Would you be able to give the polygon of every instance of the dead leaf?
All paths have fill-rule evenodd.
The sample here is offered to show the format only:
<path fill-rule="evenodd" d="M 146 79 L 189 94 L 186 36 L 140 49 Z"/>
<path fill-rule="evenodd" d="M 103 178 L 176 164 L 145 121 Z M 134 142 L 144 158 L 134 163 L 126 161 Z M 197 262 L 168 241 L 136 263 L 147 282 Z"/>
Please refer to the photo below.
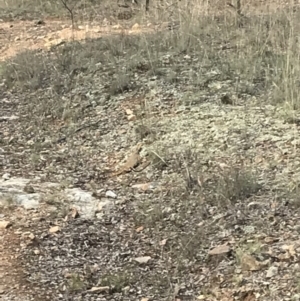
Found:
<path fill-rule="evenodd" d="M 141 226 L 137 228 L 136 231 L 138 233 L 142 231 L 143 231 L 144 227 L 142 226 Z"/>
<path fill-rule="evenodd" d="M 257 271 L 261 269 L 261 266 L 257 260 L 252 256 L 247 254 L 243 254 L 241 258 L 241 265 L 243 270 L 252 271 Z"/>
<path fill-rule="evenodd" d="M 208 252 L 209 255 L 218 255 L 225 254 L 229 252 L 230 252 L 230 247 L 228 245 L 224 244 L 225 245 L 221 245 L 216 247 Z"/>
<path fill-rule="evenodd" d="M 144 257 L 140 257 L 134 258 L 135 261 L 141 264 L 144 264 L 149 262 L 150 259 L 151 261 L 151 257 L 149 256 L 142 256 Z"/>
<path fill-rule="evenodd" d="M 56 233 L 60 231 L 62 229 L 58 226 L 54 226 L 49 229 L 49 233 Z"/>
<path fill-rule="evenodd" d="M 9 221 L 0 221 L 0 229 L 6 229 L 8 228 L 13 224 Z"/>

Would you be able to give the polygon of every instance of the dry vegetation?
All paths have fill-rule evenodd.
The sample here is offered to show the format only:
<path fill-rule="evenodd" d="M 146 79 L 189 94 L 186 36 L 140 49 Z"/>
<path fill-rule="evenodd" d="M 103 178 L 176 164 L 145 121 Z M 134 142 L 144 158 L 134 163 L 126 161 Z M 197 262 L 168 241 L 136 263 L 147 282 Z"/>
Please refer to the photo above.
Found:
<path fill-rule="evenodd" d="M 124 27 L 143 22 L 177 24 L 175 29 L 157 30 L 150 34 L 108 36 L 82 42 L 74 41 L 47 51 L 24 52 L 2 63 L 0 69 L 1 84 L 0 89 L 4 115 L 17 115 L 19 119 L 1 124 L 0 145 L 9 155 L 1 171 L 28 177 L 40 176 L 42 180 L 63 181 L 86 188 L 91 181 L 96 188 L 116 191 L 121 200 L 105 220 L 76 220 L 64 222 L 62 217 L 52 217 L 65 225 L 56 236 L 46 235 L 50 219 L 36 225 L 35 233 L 39 238 L 39 261 L 31 251 L 37 246 L 24 250 L 23 258 L 28 280 L 46 300 L 206 300 L 300 300 L 298 252 L 300 161 L 297 156 L 300 141 L 298 135 L 300 101 L 299 12 L 295 6 L 276 3 L 260 7 L 254 0 L 241 5 L 241 10 L 216 3 L 204 4 L 194 0 L 192 6 L 184 1 L 160 4 L 153 0 L 147 17 L 139 5 L 127 4 L 133 18 L 124 22 Z M 68 14 L 59 1 L 29 1 L 25 4 L 18 0 L 7 2 L 0 0 L 0 8 L 13 19 L 39 16 L 67 18 Z M 141 140 L 152 166 L 138 173 L 133 172 L 113 179 L 108 176 L 108 165 Z M 91 0 L 74 5 L 75 21 L 113 16 L 114 21 L 123 8 Z M 139 193 L 131 184 L 151 182 L 155 188 Z M 129 122 L 123 108 L 132 110 L 137 120 Z M 152 257 L 143 263 L 134 260 L 146 256 Z M 95 293 L 90 289 L 102 287 Z"/>

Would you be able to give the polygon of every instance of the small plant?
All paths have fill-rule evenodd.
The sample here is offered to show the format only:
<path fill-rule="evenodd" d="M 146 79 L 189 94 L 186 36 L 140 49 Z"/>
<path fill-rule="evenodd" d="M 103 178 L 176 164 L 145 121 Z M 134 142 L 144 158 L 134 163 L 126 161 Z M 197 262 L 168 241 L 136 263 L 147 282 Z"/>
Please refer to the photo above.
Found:
<path fill-rule="evenodd" d="M 235 202 L 240 200 L 244 200 L 248 198 L 252 195 L 257 193 L 262 187 L 258 182 L 255 175 L 251 172 L 243 170 L 244 169 L 235 168 L 217 176 L 216 185 L 216 195 L 217 199 L 226 201 Z"/>
<path fill-rule="evenodd" d="M 125 74 L 121 74 L 111 83 L 110 90 L 110 94 L 113 95 L 121 94 L 122 93 L 129 90 L 131 85 L 130 76 Z"/>
<path fill-rule="evenodd" d="M 80 275 L 76 273 L 72 273 L 70 276 L 70 278 L 68 280 L 68 288 L 70 292 L 74 292 L 83 290 L 85 288 L 85 284 L 84 281 Z"/>
<path fill-rule="evenodd" d="M 114 292 L 121 292 L 123 288 L 124 288 L 130 284 L 131 282 L 131 276 L 126 272 L 124 271 L 117 274 L 109 274 L 105 275 L 101 278 L 100 285 L 103 286 L 109 286 L 111 291 Z"/>

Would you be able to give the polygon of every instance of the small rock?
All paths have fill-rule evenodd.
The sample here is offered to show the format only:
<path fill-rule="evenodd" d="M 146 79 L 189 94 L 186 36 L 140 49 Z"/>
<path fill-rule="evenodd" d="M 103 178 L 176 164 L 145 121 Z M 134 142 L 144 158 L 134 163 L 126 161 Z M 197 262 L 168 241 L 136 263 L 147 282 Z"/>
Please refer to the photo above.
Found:
<path fill-rule="evenodd" d="M 143 226 L 139 226 L 141 227 L 136 228 L 136 232 L 139 233 L 139 232 L 143 231 L 144 227 Z"/>
<path fill-rule="evenodd" d="M 137 23 L 136 23 L 132 26 L 132 30 L 136 30 L 140 28 L 140 25 Z"/>
<path fill-rule="evenodd" d="M 136 116 L 134 115 L 129 115 L 128 117 L 127 115 L 127 120 L 130 121 L 136 121 Z"/>
<path fill-rule="evenodd" d="M 130 109 L 126 109 L 125 111 L 127 115 L 133 115 L 133 111 Z"/>
<path fill-rule="evenodd" d="M 6 229 L 12 225 L 13 224 L 9 221 L 0 221 L 0 229 Z"/>
<path fill-rule="evenodd" d="M 115 198 L 113 199 L 117 198 L 117 195 L 112 191 L 108 190 L 109 191 L 106 191 L 105 195 L 107 196 L 105 197 Z"/>
<path fill-rule="evenodd" d="M 13 40 L 16 41 L 20 41 L 21 40 L 20 37 L 17 37 Z"/>
<path fill-rule="evenodd" d="M 277 275 L 278 273 L 278 267 L 272 266 L 268 269 L 268 270 L 266 274 L 267 279 L 268 278 L 271 278 Z"/>
<path fill-rule="evenodd" d="M 34 251 L 35 256 L 36 255 L 40 255 L 40 251 L 37 249 L 35 250 Z"/>
<path fill-rule="evenodd" d="M 300 301 L 300 294 L 296 294 L 292 296 L 291 300 L 296 301 Z"/>
<path fill-rule="evenodd" d="M 144 257 L 140 257 L 134 258 L 135 261 L 141 264 L 144 264 L 149 262 L 150 259 L 151 261 L 151 257 L 149 256 L 142 256 Z"/>
<path fill-rule="evenodd" d="M 227 245 L 221 245 L 219 246 L 218 246 L 208 252 L 209 255 L 215 255 L 226 254 L 230 252 L 230 247 Z"/>
<path fill-rule="evenodd" d="M 92 288 L 88 290 L 88 292 L 93 293 L 98 293 L 108 291 L 110 290 L 110 287 L 108 286 L 102 286 L 100 287 L 92 287 Z"/>
<path fill-rule="evenodd" d="M 37 194 L 30 194 L 24 195 L 26 194 L 15 195 L 15 200 L 18 205 L 23 206 L 25 210 L 35 209 L 39 207 L 39 197 L 41 197 Z"/>
<path fill-rule="evenodd" d="M 27 236 L 32 240 L 34 240 L 35 239 L 35 235 L 32 233 L 31 233 Z"/>
<path fill-rule="evenodd" d="M 123 27 L 119 24 L 112 26 L 112 29 L 120 29 Z"/>
<path fill-rule="evenodd" d="M 10 175 L 9 173 L 5 173 L 2 175 L 2 179 L 5 180 L 9 180 L 11 176 Z"/>
<path fill-rule="evenodd" d="M 52 233 L 50 234 L 55 233 L 56 233 L 60 231 L 62 229 L 58 226 L 54 226 L 49 229 L 49 233 Z"/>
<path fill-rule="evenodd" d="M 167 242 L 167 239 L 164 239 L 160 241 L 159 244 L 161 246 L 165 246 Z"/>
<path fill-rule="evenodd" d="M 130 187 L 144 191 L 146 191 L 150 189 L 152 189 L 155 187 L 151 184 L 153 183 L 145 183 L 141 184 L 135 184 Z"/>
<path fill-rule="evenodd" d="M 98 220 L 102 220 L 104 217 L 104 213 L 100 212 L 101 213 L 96 213 L 96 217 Z"/>

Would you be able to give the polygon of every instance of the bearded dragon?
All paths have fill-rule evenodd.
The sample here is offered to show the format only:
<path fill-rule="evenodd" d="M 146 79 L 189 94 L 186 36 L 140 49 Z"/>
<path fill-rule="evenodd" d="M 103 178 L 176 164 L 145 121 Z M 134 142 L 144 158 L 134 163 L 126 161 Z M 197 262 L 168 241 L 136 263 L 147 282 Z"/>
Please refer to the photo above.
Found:
<path fill-rule="evenodd" d="M 134 171 L 139 172 L 145 169 L 150 163 L 151 162 L 143 162 L 146 163 L 141 165 L 143 165 L 141 169 L 137 170 L 135 168 L 141 164 L 142 158 L 140 155 L 140 151 L 142 150 L 142 144 L 140 141 L 134 148 L 131 153 L 128 157 L 125 163 L 121 166 L 119 170 L 111 174 L 111 176 L 116 176 L 127 173 L 131 171 Z"/>

